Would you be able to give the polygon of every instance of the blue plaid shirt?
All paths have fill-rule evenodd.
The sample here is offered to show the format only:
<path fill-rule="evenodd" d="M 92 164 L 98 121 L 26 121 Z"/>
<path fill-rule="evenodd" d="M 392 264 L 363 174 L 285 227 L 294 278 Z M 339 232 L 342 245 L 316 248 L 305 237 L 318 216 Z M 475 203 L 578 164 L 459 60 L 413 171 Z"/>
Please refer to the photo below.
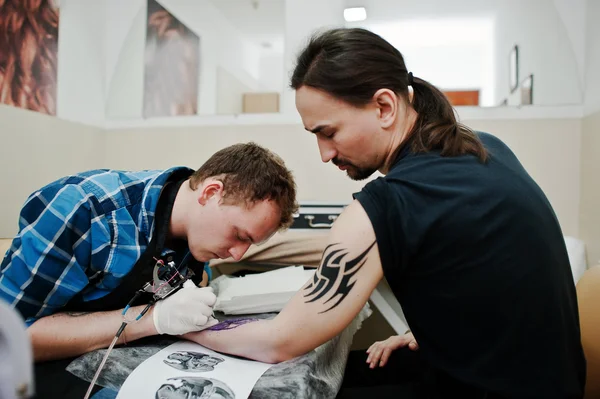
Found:
<path fill-rule="evenodd" d="M 65 177 L 47 185 L 29 196 L 20 213 L 19 230 L 4 258 L 0 267 L 0 297 L 17 309 L 30 325 L 38 318 L 52 314 L 59 310 L 75 295 L 84 289 L 88 283 L 88 277 L 102 271 L 105 275 L 93 290 L 86 290 L 82 300 L 87 301 L 103 297 L 117 287 L 124 276 L 130 271 L 149 243 L 154 227 L 154 214 L 162 188 L 172 173 L 185 168 L 178 167 L 160 171 L 131 172 L 108 170 L 94 170 L 75 175 Z"/>

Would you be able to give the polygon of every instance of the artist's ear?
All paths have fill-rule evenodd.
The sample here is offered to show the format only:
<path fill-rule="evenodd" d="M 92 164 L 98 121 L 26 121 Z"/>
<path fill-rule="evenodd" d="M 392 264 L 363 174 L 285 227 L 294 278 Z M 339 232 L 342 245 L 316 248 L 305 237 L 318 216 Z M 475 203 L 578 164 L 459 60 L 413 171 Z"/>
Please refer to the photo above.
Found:
<path fill-rule="evenodd" d="M 209 200 L 214 199 L 218 201 L 222 198 L 224 188 L 223 183 L 219 180 L 209 178 L 204 181 L 200 187 L 198 198 L 198 202 L 203 206 L 207 204 Z"/>
<path fill-rule="evenodd" d="M 373 96 L 373 100 L 377 108 L 378 116 L 381 127 L 386 128 L 391 127 L 394 123 L 397 115 L 399 98 L 392 90 L 386 89 L 379 89 Z"/>

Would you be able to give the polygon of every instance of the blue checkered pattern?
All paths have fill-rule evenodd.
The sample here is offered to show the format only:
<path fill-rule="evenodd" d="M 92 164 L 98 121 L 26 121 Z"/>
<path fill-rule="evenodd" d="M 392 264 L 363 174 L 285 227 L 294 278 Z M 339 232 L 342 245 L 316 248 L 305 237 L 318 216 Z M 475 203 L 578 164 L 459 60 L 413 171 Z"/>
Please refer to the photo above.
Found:
<path fill-rule="evenodd" d="M 167 170 L 155 171 L 130 172 L 110 170 L 94 170 L 62 178 L 42 188 L 29 196 L 20 214 L 19 231 L 0 266 L 0 299 L 5 300 L 19 311 L 29 325 L 39 318 L 56 312 L 88 284 L 88 278 L 99 272 L 105 272 L 104 277 L 93 290 L 86 290 L 83 300 L 88 301 L 102 297 L 112 291 L 132 268 L 149 243 L 154 227 L 154 214 L 162 188 L 172 173 L 183 168 L 173 168 Z"/>

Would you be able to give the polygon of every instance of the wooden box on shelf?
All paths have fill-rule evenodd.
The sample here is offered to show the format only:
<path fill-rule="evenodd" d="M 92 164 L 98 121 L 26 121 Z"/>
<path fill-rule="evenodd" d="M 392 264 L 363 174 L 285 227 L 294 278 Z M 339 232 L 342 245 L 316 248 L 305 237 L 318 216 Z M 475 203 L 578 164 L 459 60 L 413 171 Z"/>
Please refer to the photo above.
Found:
<path fill-rule="evenodd" d="M 279 93 L 275 92 L 257 92 L 253 93 L 243 93 L 243 104 L 242 113 L 275 113 L 279 112 Z"/>

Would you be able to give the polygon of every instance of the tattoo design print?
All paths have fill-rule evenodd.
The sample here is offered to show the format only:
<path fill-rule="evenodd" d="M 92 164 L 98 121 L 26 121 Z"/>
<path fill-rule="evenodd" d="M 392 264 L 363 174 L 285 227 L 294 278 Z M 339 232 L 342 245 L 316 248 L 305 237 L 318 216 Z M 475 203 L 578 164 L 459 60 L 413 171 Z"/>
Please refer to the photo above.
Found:
<path fill-rule="evenodd" d="M 331 244 L 325 249 L 321 266 L 316 271 L 312 282 L 303 289 L 307 292 L 303 297 L 307 298 L 306 303 L 314 302 L 323 298 L 327 298 L 324 304 L 336 300 L 329 308 L 319 313 L 324 313 L 334 308 L 347 296 L 354 285 L 356 280 L 353 278 L 358 271 L 366 262 L 368 253 L 375 244 L 374 241 L 367 249 L 358 256 L 350 259 L 348 250 L 341 247 L 339 243 Z"/>

